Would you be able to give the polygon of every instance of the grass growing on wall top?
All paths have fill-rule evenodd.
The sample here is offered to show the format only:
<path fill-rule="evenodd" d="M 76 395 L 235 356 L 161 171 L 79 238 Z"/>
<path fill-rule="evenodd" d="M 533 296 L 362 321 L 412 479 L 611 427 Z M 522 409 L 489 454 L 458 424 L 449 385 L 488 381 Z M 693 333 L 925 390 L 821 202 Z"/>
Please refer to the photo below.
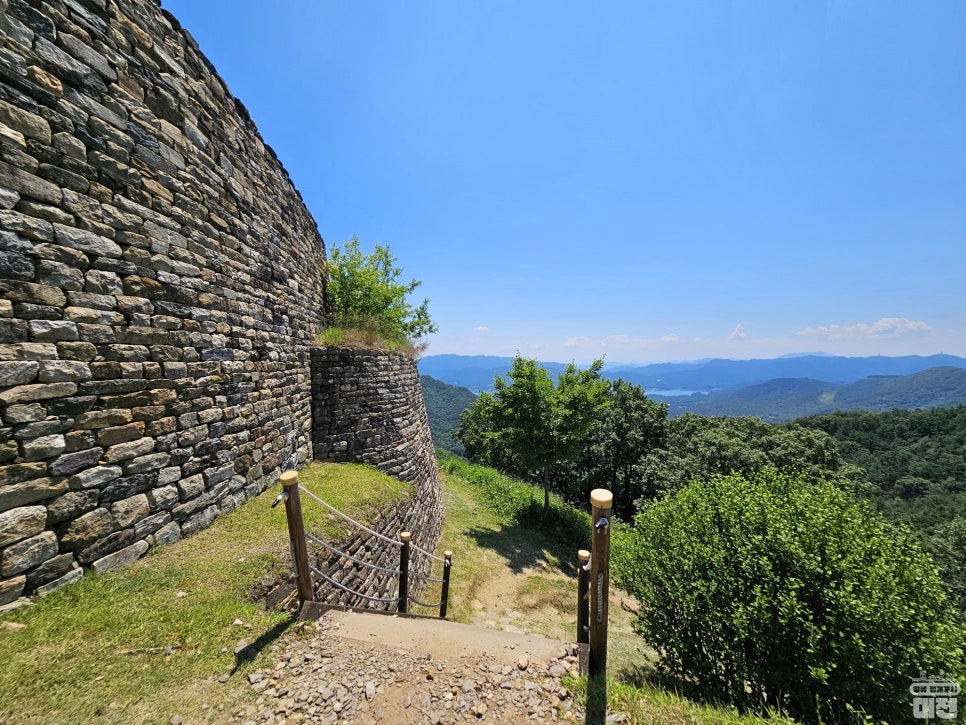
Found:
<path fill-rule="evenodd" d="M 291 572 L 285 507 L 270 507 L 279 485 L 215 521 L 209 529 L 152 553 L 125 570 L 89 575 L 0 620 L 0 722 L 167 722 L 172 715 L 187 710 L 199 711 L 201 703 L 223 699 L 226 688 L 241 687 L 242 674 L 265 663 L 268 646 L 293 623 L 286 613 L 261 610 L 249 597 L 249 587 L 268 575 Z M 371 523 L 378 513 L 405 496 L 408 486 L 367 466 L 314 464 L 300 472 L 300 482 L 317 496 L 364 523 Z M 324 536 L 338 536 L 343 523 L 303 494 L 302 501 L 306 529 Z M 253 661 L 236 661 L 234 650 L 241 639 L 262 649 Z M 217 682 L 218 675 L 235 672 L 226 685 Z"/>

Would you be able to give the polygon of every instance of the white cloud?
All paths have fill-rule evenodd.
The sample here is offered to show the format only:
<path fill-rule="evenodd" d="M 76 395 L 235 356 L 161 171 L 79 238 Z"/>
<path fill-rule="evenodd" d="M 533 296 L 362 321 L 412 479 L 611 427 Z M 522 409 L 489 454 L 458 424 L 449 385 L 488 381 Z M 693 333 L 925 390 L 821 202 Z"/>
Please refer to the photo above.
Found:
<path fill-rule="evenodd" d="M 931 332 L 932 328 L 926 322 L 909 320 L 905 318 L 897 318 L 891 317 L 881 319 L 871 324 L 861 323 L 850 325 L 832 325 L 808 328 L 796 331 L 797 335 L 816 337 L 832 340 L 890 338 Z"/>
<path fill-rule="evenodd" d="M 489 327 L 484 325 L 480 325 L 482 326 L 477 326 L 473 328 L 474 333 L 475 332 L 489 332 Z"/>
<path fill-rule="evenodd" d="M 581 347 L 585 346 L 590 343 L 590 339 L 586 337 L 577 336 L 567 338 L 565 345 L 568 347 Z"/>
<path fill-rule="evenodd" d="M 662 342 L 671 343 L 681 343 L 685 341 L 677 333 L 672 332 L 663 336 L 661 339 Z"/>
<path fill-rule="evenodd" d="M 739 340 L 747 338 L 748 334 L 742 324 L 737 324 L 734 330 L 729 334 L 728 339 L 731 340 Z"/>

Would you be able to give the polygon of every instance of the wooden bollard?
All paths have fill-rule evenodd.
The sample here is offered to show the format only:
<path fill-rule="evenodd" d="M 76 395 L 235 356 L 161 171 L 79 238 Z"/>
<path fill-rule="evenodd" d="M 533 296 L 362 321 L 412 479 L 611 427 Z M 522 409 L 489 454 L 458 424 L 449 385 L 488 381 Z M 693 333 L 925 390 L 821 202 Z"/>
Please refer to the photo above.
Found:
<path fill-rule="evenodd" d="M 398 589 L 399 595 L 398 606 L 397 610 L 401 613 L 407 613 L 408 609 L 408 588 L 410 550 L 411 532 L 405 531 L 400 534 L 400 539 L 402 543 L 400 550 L 400 564 L 399 585 Z"/>
<path fill-rule="evenodd" d="M 592 549 L 590 577 L 589 674 L 592 677 L 606 674 L 609 577 L 610 538 L 610 519 L 612 511 L 613 496 L 611 492 L 605 489 L 596 489 L 591 492 L 592 516 Z"/>
<path fill-rule="evenodd" d="M 452 553 L 449 549 L 444 552 L 444 563 L 440 609 L 440 618 L 445 618 L 447 613 L 449 592 L 451 565 L 452 563 Z"/>
<path fill-rule="evenodd" d="M 590 575 L 589 570 L 590 552 L 585 550 L 579 550 L 577 570 L 578 586 L 577 627 L 577 643 L 588 644 L 589 632 L 589 583 Z"/>
<path fill-rule="evenodd" d="M 313 583 L 309 566 L 305 534 L 299 495 L 298 475 L 297 471 L 291 470 L 284 473 L 279 477 L 285 493 L 285 506 L 293 563 L 295 568 L 297 589 L 300 602 L 315 601 Z"/>

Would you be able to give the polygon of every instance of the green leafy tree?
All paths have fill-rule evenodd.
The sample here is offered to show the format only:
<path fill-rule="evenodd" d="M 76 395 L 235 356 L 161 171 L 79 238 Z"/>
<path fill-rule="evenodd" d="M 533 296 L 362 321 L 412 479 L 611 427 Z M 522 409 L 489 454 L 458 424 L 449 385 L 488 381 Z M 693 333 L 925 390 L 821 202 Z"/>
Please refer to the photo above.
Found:
<path fill-rule="evenodd" d="M 608 391 L 608 405 L 593 426 L 587 444 L 583 449 L 578 469 L 583 471 L 584 484 L 581 493 L 584 501 L 592 488 L 602 487 L 609 488 L 614 494 L 615 514 L 629 520 L 636 510 L 636 501 L 642 497 L 651 498 L 657 493 L 646 476 L 647 456 L 663 448 L 667 444 L 668 428 L 668 405 L 650 400 L 641 386 L 618 379 L 611 382 Z"/>
<path fill-rule="evenodd" d="M 659 650 L 666 672 L 695 687 L 701 696 L 750 708 L 771 707 L 806 722 L 846 722 L 856 711 L 894 722 L 909 719 L 909 680 L 921 671 L 962 673 L 961 638 L 933 562 L 905 531 L 895 529 L 840 487 L 766 469 L 753 476 L 716 476 L 705 482 L 693 482 L 641 511 L 632 529 L 617 530 L 612 552 L 616 579 L 640 600 L 639 632 Z"/>
<path fill-rule="evenodd" d="M 560 462 L 575 459 L 596 418 L 606 406 L 608 383 L 599 376 L 604 361 L 596 360 L 588 369 L 579 369 L 571 363 L 559 376 L 555 385 L 548 372 L 538 361 L 516 355 L 506 379 L 496 375 L 493 396 L 481 396 L 461 420 L 461 428 L 455 436 L 463 442 L 469 456 L 472 445 L 469 440 L 476 436 L 476 440 L 493 447 L 501 447 L 510 454 L 513 465 L 533 477 L 540 476 L 544 490 L 544 511 L 548 512 L 552 469 Z"/>
<path fill-rule="evenodd" d="M 428 312 L 428 298 L 416 308 L 408 302 L 408 296 L 421 285 L 421 281 L 399 282 L 403 272 L 387 245 L 376 244 L 372 254 L 364 254 L 355 235 L 341 247 L 336 246 L 331 249 L 328 264 L 329 277 L 327 293 L 334 326 L 346 330 L 356 330 L 373 334 L 391 343 L 400 344 L 417 340 L 438 330 Z"/>

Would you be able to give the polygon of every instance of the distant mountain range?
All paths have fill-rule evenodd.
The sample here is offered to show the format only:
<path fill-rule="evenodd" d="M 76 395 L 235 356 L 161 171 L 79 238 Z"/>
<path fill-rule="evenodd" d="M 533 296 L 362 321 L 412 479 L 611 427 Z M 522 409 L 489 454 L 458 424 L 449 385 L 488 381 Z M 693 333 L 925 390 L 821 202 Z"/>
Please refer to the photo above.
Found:
<path fill-rule="evenodd" d="M 966 368 L 966 358 L 948 355 L 888 357 L 844 357 L 816 353 L 770 359 L 735 360 L 723 359 L 638 365 L 605 365 L 603 376 L 612 379 L 620 378 L 644 387 L 647 392 L 659 395 L 660 391 L 679 390 L 706 392 L 734 389 L 782 378 L 810 378 L 836 383 L 847 383 L 878 375 L 907 375 L 935 367 L 949 367 Z M 450 384 L 462 386 L 474 391 L 492 390 L 494 376 L 506 374 L 511 368 L 513 357 L 467 356 L 445 354 L 424 357 L 419 363 L 419 372 Z M 566 368 L 565 363 L 542 362 L 554 377 Z"/>
<path fill-rule="evenodd" d="M 736 389 L 680 396 L 649 395 L 652 399 L 668 403 L 670 416 L 674 417 L 688 412 L 709 416 L 755 416 L 767 422 L 785 422 L 809 415 L 831 412 L 837 410 L 887 411 L 897 408 L 906 409 L 950 407 L 966 403 L 966 368 L 942 366 L 906 375 L 875 375 L 851 383 L 837 383 L 807 378 L 780 378 Z"/>
<path fill-rule="evenodd" d="M 808 354 L 774 359 L 746 360 L 713 359 L 693 362 L 606 366 L 602 374 L 609 379 L 621 378 L 644 387 L 650 398 L 669 403 L 671 416 L 691 412 L 707 415 L 752 415 L 770 422 L 781 422 L 812 414 L 843 410 L 881 411 L 896 408 L 924 408 L 952 406 L 966 403 L 966 358 L 949 355 L 890 357 L 881 356 L 860 358 Z M 419 362 L 419 373 L 445 383 L 474 391 L 491 390 L 495 375 L 504 375 L 511 369 L 512 357 L 437 355 L 426 357 Z M 545 366 L 554 377 L 565 369 L 565 363 L 544 362 Z M 666 391 L 688 391 L 692 394 L 661 395 Z M 433 394 L 445 397 L 444 389 L 437 387 Z M 461 404 L 468 400 L 464 389 L 459 395 Z M 448 407 L 450 420 L 458 405 Z"/>

